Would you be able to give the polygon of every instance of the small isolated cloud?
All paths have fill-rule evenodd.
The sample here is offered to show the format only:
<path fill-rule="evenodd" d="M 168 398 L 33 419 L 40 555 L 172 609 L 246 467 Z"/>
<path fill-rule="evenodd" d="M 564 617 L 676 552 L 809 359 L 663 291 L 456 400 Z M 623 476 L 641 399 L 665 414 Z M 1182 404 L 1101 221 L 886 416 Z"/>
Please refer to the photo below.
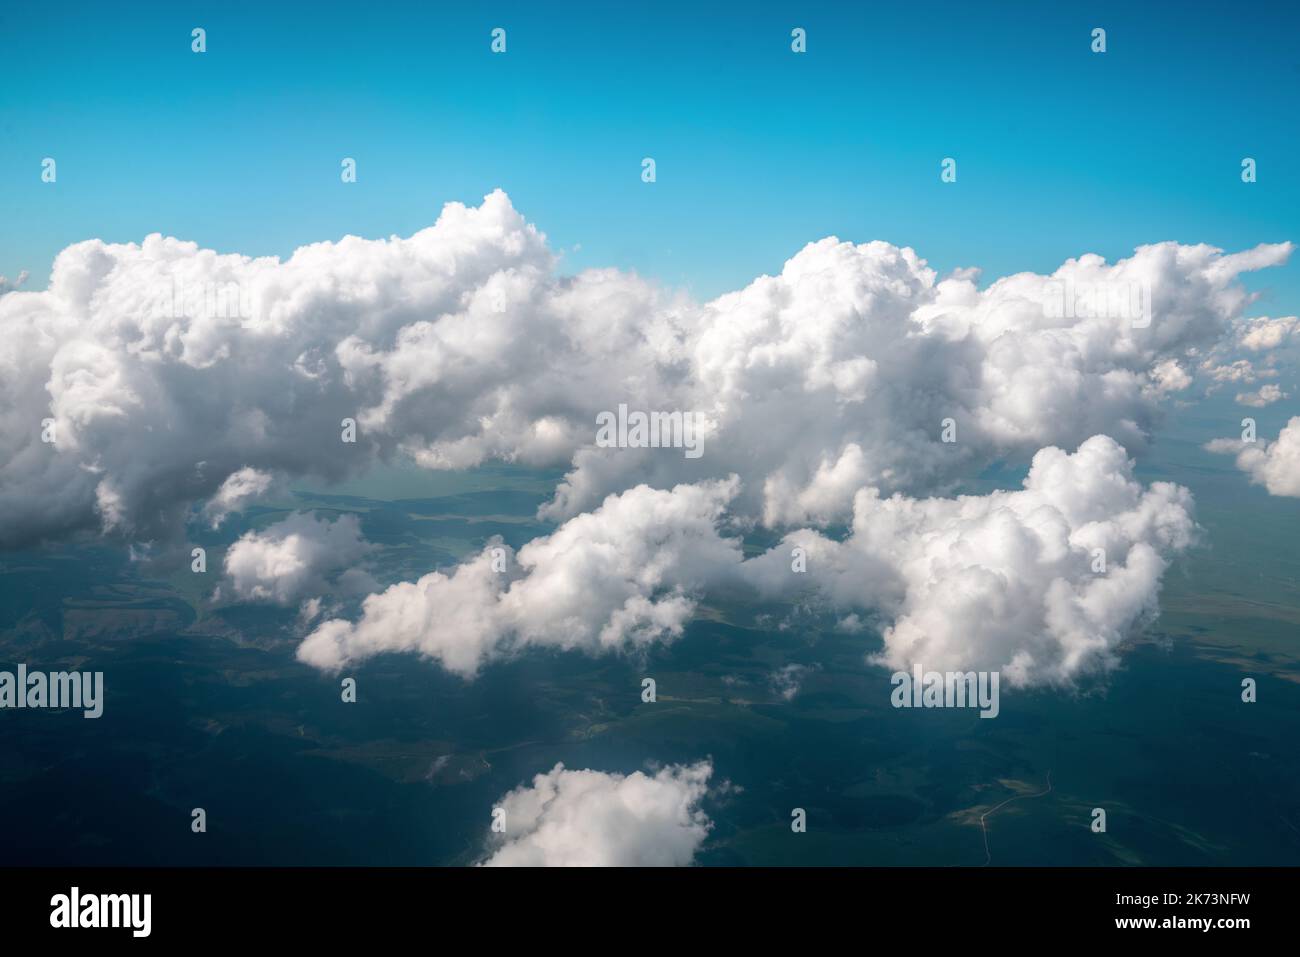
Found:
<path fill-rule="evenodd" d="M 1239 404 L 1256 408 L 1262 408 L 1288 397 L 1276 384 L 1270 383 L 1262 386 L 1257 391 L 1238 393 L 1234 400 Z"/>
<path fill-rule="evenodd" d="M 1300 497 L 1300 415 L 1290 419 L 1280 432 L 1276 441 L 1267 444 L 1230 439 L 1216 439 L 1206 444 L 1205 448 L 1211 452 L 1236 455 L 1236 466 L 1248 475 L 1252 483 L 1264 486 L 1271 495 L 1283 497 Z"/>
<path fill-rule="evenodd" d="M 1219 364 L 1211 360 L 1207 360 L 1201 364 L 1201 371 L 1215 384 L 1235 383 L 1240 384 L 1253 384 L 1259 375 L 1249 359 L 1238 359 L 1231 362 Z"/>
<path fill-rule="evenodd" d="M 1242 347 L 1254 352 L 1264 351 L 1277 348 L 1292 339 L 1300 325 L 1300 317 L 1291 316 L 1276 319 L 1264 318 L 1253 319 L 1244 324 L 1239 340 Z"/>
<path fill-rule="evenodd" d="M 535 775 L 531 786 L 522 786 L 506 794 L 497 806 L 504 811 L 505 833 L 492 833 L 490 851 L 484 866 L 688 866 L 713 825 L 701 806 L 714 767 L 706 760 L 691 765 L 671 765 L 649 775 L 640 771 L 627 775 L 589 770 L 568 770 L 559 763 L 548 773 Z"/>
<path fill-rule="evenodd" d="M 782 698 L 787 701 L 793 700 L 801 690 L 804 681 L 808 674 L 818 669 L 814 666 L 810 666 L 792 663 L 784 666 L 772 674 L 770 680 L 774 691 Z"/>
<path fill-rule="evenodd" d="M 228 515 L 240 511 L 250 503 L 264 497 L 274 483 L 274 478 L 271 473 L 248 467 L 244 467 L 234 472 L 225 479 L 215 494 L 205 505 L 203 509 L 204 517 L 214 529 L 219 527 Z"/>
<path fill-rule="evenodd" d="M 344 590 L 366 590 L 375 584 L 369 575 L 352 567 L 370 548 L 361 536 L 359 519 L 347 513 L 333 521 L 317 518 L 308 512 L 298 512 L 264 529 L 246 533 L 231 546 L 225 556 L 224 569 L 230 597 L 243 601 L 290 605 L 305 597 L 317 595 L 329 588 L 326 578 L 343 569 L 339 585 Z"/>

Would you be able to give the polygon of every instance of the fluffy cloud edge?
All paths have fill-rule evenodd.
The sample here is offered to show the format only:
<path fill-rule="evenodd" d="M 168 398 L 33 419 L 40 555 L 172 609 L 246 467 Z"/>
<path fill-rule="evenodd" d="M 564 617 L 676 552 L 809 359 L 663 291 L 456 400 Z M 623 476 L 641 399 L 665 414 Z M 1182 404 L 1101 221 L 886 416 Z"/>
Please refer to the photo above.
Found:
<path fill-rule="evenodd" d="M 1246 319 L 1253 298 L 1237 277 L 1284 262 L 1293 248 L 1284 242 L 1230 254 L 1206 245 L 1152 244 L 1112 264 L 1093 254 L 1069 260 L 1049 275 L 1015 273 L 980 289 L 968 270 L 941 279 L 913 249 L 827 238 L 798 249 L 778 273 L 704 303 L 611 268 L 561 277 L 544 236 L 497 190 L 476 207 L 448 203 L 434 225 L 405 238 L 340 240 L 303 246 L 286 259 L 221 254 L 156 234 L 137 244 L 78 243 L 59 253 L 46 291 L 10 291 L 0 303 L 0 544 L 15 545 L 91 531 L 142 543 L 182 534 L 193 501 L 206 499 L 209 522 L 245 501 L 251 476 L 335 481 L 398 455 L 432 468 L 466 468 L 491 460 L 570 466 L 544 516 L 559 521 L 591 510 L 607 496 L 644 482 L 659 489 L 741 474 L 744 489 L 730 508 L 778 529 L 847 520 L 856 490 L 866 485 L 915 495 L 941 491 L 990 461 L 1107 433 L 1136 449 L 1156 425 L 1164 399 L 1202 374 L 1226 383 L 1256 376 L 1232 351 L 1268 352 L 1294 339 L 1294 319 Z M 707 426 L 705 459 L 596 445 L 596 417 L 624 402 L 641 411 L 694 411 Z M 1110 293 L 1144 289 L 1149 323 L 1108 307 Z M 1093 291 L 1059 315 L 1048 305 L 1061 289 Z M 956 444 L 939 438 L 947 418 L 960 430 Z"/>
<path fill-rule="evenodd" d="M 675 764 L 647 773 L 639 770 L 629 774 L 566 769 L 562 762 L 503 796 L 494 809 L 494 817 L 505 829 L 490 833 L 487 855 L 480 865 L 489 867 L 626 866 L 689 866 L 714 825 L 700 805 L 707 793 L 714 768 L 708 759 L 688 765 Z"/>
<path fill-rule="evenodd" d="M 1300 415 L 1290 419 L 1280 431 L 1277 439 L 1270 443 L 1232 439 L 1215 439 L 1204 446 L 1207 451 L 1222 454 L 1235 454 L 1235 466 L 1248 476 L 1251 483 L 1263 486 L 1270 495 L 1281 497 L 1300 497 Z"/>
<path fill-rule="evenodd" d="M 640 649 L 677 638 L 693 615 L 697 597 L 742 592 L 782 601 L 813 592 L 842 619 L 883 618 L 883 647 L 875 661 L 888 666 L 1000 671 L 1012 686 L 1062 685 L 1115 668 L 1122 643 L 1155 617 L 1161 578 L 1169 560 L 1194 541 L 1193 501 L 1187 489 L 1163 481 L 1144 488 L 1133 476 L 1133 462 L 1112 438 L 1094 435 L 1071 454 L 1053 447 L 1038 451 L 1021 489 L 952 498 L 881 497 L 873 487 L 858 491 L 852 528 L 843 540 L 803 528 L 762 554 L 743 560 L 741 541 L 725 535 L 725 508 L 739 491 L 736 481 L 656 490 L 640 485 L 521 549 L 514 577 L 492 568 L 488 551 L 446 573 L 436 572 L 368 597 L 359 621 L 331 620 L 317 627 L 298 647 L 299 660 L 330 672 L 385 652 L 413 652 L 469 679 L 485 665 L 536 647 L 600 654 Z"/>

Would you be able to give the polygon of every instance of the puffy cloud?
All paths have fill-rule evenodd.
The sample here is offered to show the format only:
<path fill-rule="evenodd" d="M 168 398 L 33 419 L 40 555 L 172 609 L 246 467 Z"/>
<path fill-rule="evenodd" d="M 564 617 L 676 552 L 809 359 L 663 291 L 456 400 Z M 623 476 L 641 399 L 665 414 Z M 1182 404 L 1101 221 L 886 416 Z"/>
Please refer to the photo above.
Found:
<path fill-rule="evenodd" d="M 1136 449 L 1156 422 L 1163 395 L 1185 387 L 1195 361 L 1236 340 L 1250 296 L 1237 277 L 1286 260 L 1289 243 L 1227 255 L 1209 246 L 1151 245 L 1112 265 L 1093 255 L 1070 260 L 1049 276 L 1020 273 L 979 289 L 970 270 L 940 279 L 912 249 L 825 239 L 803 248 L 780 271 L 702 305 L 615 269 L 560 277 L 544 237 L 497 191 L 476 208 L 449 203 L 435 225 L 406 238 L 340 240 L 304 246 L 287 259 L 225 255 L 155 234 L 138 244 L 77 243 L 58 254 L 46 292 L 12 291 L 0 300 L 0 546 L 98 528 L 138 541 L 177 535 L 193 502 L 222 497 L 222 484 L 241 470 L 332 481 L 400 453 L 430 468 L 465 468 L 492 459 L 571 466 L 547 515 L 563 521 L 638 483 L 660 488 L 739 474 L 745 481 L 732 510 L 776 526 L 846 520 L 858 487 L 922 494 L 940 490 L 993 460 L 1106 431 Z M 623 402 L 640 411 L 698 411 L 709 424 L 701 460 L 671 450 L 595 448 L 596 415 Z M 357 443 L 339 441 L 344 418 L 358 422 Z M 939 441 L 944 418 L 957 422 L 958 442 Z M 1271 332 L 1245 332 L 1246 349 L 1272 341 Z M 57 442 L 39 440 L 44 418 L 56 419 Z M 1070 309 L 1053 308 L 1062 288 L 1071 290 Z M 1151 320 L 1131 315 L 1130 289 Z"/>
<path fill-rule="evenodd" d="M 194 500 L 210 499 L 238 469 L 332 480 L 368 466 L 406 441 L 421 447 L 426 428 L 453 447 L 465 428 L 503 435 L 514 391 L 526 395 L 532 301 L 575 284 L 554 278 L 544 241 L 497 192 L 476 209 L 449 204 L 436 224 L 406 239 L 364 240 L 354 237 L 299 248 L 288 260 L 220 254 L 155 234 L 139 244 L 78 243 L 57 256 L 47 292 L 12 292 L 0 298 L 0 532 L 0 544 L 16 544 L 98 526 L 110 515 L 117 533 L 142 540 L 176 534 Z M 532 451 L 553 440 L 541 415 L 523 414 L 514 445 Z M 360 425 L 356 444 L 340 442 L 342 419 L 355 417 Z M 40 442 L 41 421 L 55 418 L 57 442 Z M 395 349 L 402 354 L 376 369 L 371 359 Z M 418 393 L 419 403 L 405 401 L 406 391 Z M 492 299 L 499 288 L 513 299 Z M 434 338 L 436 348 L 416 348 Z"/>
<path fill-rule="evenodd" d="M 1236 466 L 1248 475 L 1253 483 L 1263 485 L 1272 496 L 1300 497 L 1300 415 L 1290 419 L 1274 442 L 1265 444 L 1229 439 L 1215 439 L 1205 446 L 1210 452 L 1236 454 Z"/>
<path fill-rule="evenodd" d="M 810 672 L 817 670 L 816 666 L 809 666 L 793 663 L 781 667 L 770 676 L 770 682 L 775 692 L 786 701 L 791 701 L 798 695 L 805 679 Z"/>
<path fill-rule="evenodd" d="M 225 555 L 224 566 L 230 597 L 244 601 L 257 601 L 288 605 L 306 596 L 319 594 L 327 589 L 326 576 L 343 569 L 343 589 L 369 590 L 375 584 L 368 574 L 352 567 L 370 549 L 360 533 L 360 524 L 355 515 L 345 514 L 331 522 L 300 511 L 262 530 L 248 532 L 231 545 Z"/>
<path fill-rule="evenodd" d="M 299 645 L 298 658 L 328 671 L 383 652 L 413 652 L 438 662 L 451 671 L 471 678 L 484 663 L 532 646 L 597 653 L 635 648 L 677 637 L 696 609 L 694 591 L 740 565 L 740 543 L 720 536 L 717 524 L 738 486 L 734 480 L 656 490 L 642 485 L 608 498 L 597 510 L 572 518 L 552 534 L 531 541 L 514 556 L 499 543 L 447 573 L 434 571 L 413 582 L 400 583 L 366 599 L 359 622 L 334 619 L 321 624 Z"/>
<path fill-rule="evenodd" d="M 651 774 L 638 771 L 626 776 L 590 770 L 569 770 L 559 763 L 548 773 L 535 775 L 531 787 L 524 786 L 507 793 L 497 805 L 505 812 L 505 833 L 493 833 L 485 866 L 688 866 L 713 825 L 701 806 L 713 769 L 709 760 L 690 765 L 671 765 Z"/>
<path fill-rule="evenodd" d="M 1257 390 L 1253 392 L 1238 393 L 1234 399 L 1237 403 L 1251 407 L 1262 408 L 1287 397 L 1276 384 L 1270 383 L 1262 386 Z"/>
<path fill-rule="evenodd" d="M 1265 317 L 1254 319 L 1244 324 L 1240 336 L 1240 345 L 1250 351 L 1257 352 L 1277 348 L 1290 340 L 1300 326 L 1300 317 L 1291 316 L 1275 319 Z"/>
<path fill-rule="evenodd" d="M 1158 419 L 1163 397 L 1190 386 L 1198 356 L 1232 344 L 1241 311 L 1253 300 L 1236 279 L 1241 272 L 1283 262 L 1292 250 L 1287 243 L 1226 256 L 1210 246 L 1151 245 L 1112 265 L 1094 254 L 1069 261 L 1049 276 L 1025 273 L 1003 278 L 980 291 L 970 270 L 942 280 L 912 251 L 877 242 L 858 245 L 828 239 L 806 246 L 780 272 L 705 304 L 683 319 L 679 334 L 690 363 L 676 404 L 703 411 L 713 426 L 705 445 L 706 469 L 742 475 L 747 485 L 735 507 L 776 527 L 847 519 L 855 492 L 864 485 L 915 493 L 942 489 L 1002 456 L 1029 455 L 1046 444 L 1072 445 L 1103 431 L 1138 449 Z M 700 470 L 671 456 L 582 447 L 547 516 L 570 515 L 634 479 L 661 485 Z M 1053 306 L 1063 288 L 1079 295 L 1068 310 Z M 942 423 L 950 418 L 956 426 L 957 442 L 942 442 Z M 1138 313 L 1113 294 L 1139 292 Z"/>
<path fill-rule="evenodd" d="M 1159 363 L 1152 369 L 1151 376 L 1157 393 L 1162 394 L 1183 391 L 1192 385 L 1193 379 L 1186 369 L 1175 360 L 1169 359 Z"/>
<path fill-rule="evenodd" d="M 266 495 L 274 481 L 274 476 L 269 473 L 246 467 L 234 472 L 225 479 L 215 494 L 204 506 L 203 513 L 213 528 L 218 528 L 229 514 L 242 510 L 246 505 Z"/>
<path fill-rule="evenodd" d="M 702 304 L 615 269 L 560 276 L 545 239 L 496 191 L 475 208 L 449 203 L 435 225 L 408 237 L 305 245 L 286 260 L 227 255 L 154 234 L 139 244 L 76 243 L 59 254 L 46 292 L 6 291 L 0 308 L 0 547 L 87 530 L 139 541 L 176 537 L 194 510 L 213 523 L 287 476 L 332 481 L 399 455 L 431 468 L 468 468 L 493 459 L 569 467 L 544 515 L 562 525 L 508 557 L 504 573 L 492 553 L 369 596 L 357 621 L 324 620 L 299 647 L 300 658 L 326 670 L 385 651 L 417 652 L 462 675 L 530 646 L 603 652 L 674 639 L 710 588 L 789 588 L 789 547 L 807 548 L 811 580 L 845 626 L 884 625 L 883 662 L 1004 669 L 1020 683 L 1060 682 L 1110 665 L 1125 634 L 1152 614 L 1163 564 L 1190 536 L 1190 497 L 1175 485 L 1135 483 L 1123 447 L 1140 450 L 1168 398 L 1201 377 L 1215 385 L 1277 375 L 1264 353 L 1291 340 L 1296 319 L 1248 319 L 1243 273 L 1283 263 L 1293 248 L 1285 242 L 1230 254 L 1206 245 L 1152 244 L 1113 264 L 1086 254 L 1045 275 L 1017 273 L 980 288 L 971 269 L 940 278 L 913 249 L 827 238 L 800 249 L 778 273 Z M 288 603 L 317 590 L 339 566 L 325 563 L 348 530 L 296 518 L 294 528 L 245 536 L 227 556 L 229 587 L 235 596 Z M 702 458 L 669 449 L 596 447 L 597 416 L 623 403 L 635 411 L 697 412 L 705 424 Z M 1035 458 L 1025 489 L 977 497 L 939 498 L 992 461 Z M 1289 430 L 1271 448 L 1240 450 L 1239 464 L 1274 490 L 1295 473 Z M 737 532 L 758 523 L 788 531 L 782 551 L 742 562 Z M 1107 573 L 1091 572 L 1090 549 L 1106 549 Z M 357 442 L 340 441 L 343 419 L 357 421 Z M 40 441 L 44 418 L 54 419 L 56 441 Z M 305 622 L 330 613 L 319 602 L 304 610 Z M 853 522 L 843 541 L 819 531 Z M 957 441 L 941 440 L 951 418 Z"/>
<path fill-rule="evenodd" d="M 1188 546 L 1194 533 L 1190 492 L 1167 482 L 1144 488 L 1132 478 L 1132 463 L 1114 440 L 1099 435 L 1085 441 L 1073 455 L 1052 447 L 1038 452 L 1021 490 L 951 498 L 910 499 L 898 494 L 883 500 L 873 488 L 857 492 L 851 535 L 839 542 L 807 529 L 792 533 L 765 555 L 746 561 L 744 576 L 766 594 L 780 596 L 805 590 L 810 581 L 850 627 L 861 623 L 856 611 L 873 613 L 883 624 L 884 647 L 877 660 L 892 668 L 1000 671 L 1011 685 L 1068 684 L 1081 675 L 1111 668 L 1124 638 L 1155 615 L 1159 583 L 1168 556 Z M 791 572 L 790 554 L 795 546 L 805 550 L 807 573 Z"/>
<path fill-rule="evenodd" d="M 677 636 L 695 610 L 695 596 L 755 589 L 766 598 L 804 598 L 811 587 L 850 630 L 859 630 L 864 616 L 883 624 L 884 647 L 877 660 L 894 668 L 1001 670 L 1011 685 L 1060 684 L 1112 667 L 1124 639 L 1154 616 L 1160 580 L 1169 556 L 1187 547 L 1194 533 L 1190 492 L 1167 482 L 1141 487 L 1123 448 L 1104 435 L 1086 440 L 1073 455 L 1052 447 L 1039 451 L 1021 490 L 951 498 L 881 497 L 873 487 L 857 492 L 851 532 L 840 541 L 808 528 L 787 534 L 780 545 L 742 563 L 740 542 L 721 533 L 725 507 L 738 491 L 734 482 L 678 486 L 667 492 L 638 486 L 521 549 L 515 579 L 492 571 L 488 552 L 445 574 L 438 571 L 367 598 L 360 622 L 333 620 L 320 625 L 299 647 L 298 658 L 327 671 L 384 651 L 413 651 L 469 678 L 485 662 L 530 645 L 598 652 L 624 650 Z M 774 678 L 776 690 L 793 695 L 800 671 Z M 807 572 L 794 571 L 794 548 L 802 548 Z"/>
<path fill-rule="evenodd" d="M 1201 369 L 1215 384 L 1234 383 L 1253 384 L 1261 373 L 1257 371 L 1252 362 L 1246 359 L 1238 359 L 1228 363 L 1218 364 L 1211 360 L 1207 360 L 1201 364 Z M 1265 370 L 1262 375 L 1276 374 Z"/>

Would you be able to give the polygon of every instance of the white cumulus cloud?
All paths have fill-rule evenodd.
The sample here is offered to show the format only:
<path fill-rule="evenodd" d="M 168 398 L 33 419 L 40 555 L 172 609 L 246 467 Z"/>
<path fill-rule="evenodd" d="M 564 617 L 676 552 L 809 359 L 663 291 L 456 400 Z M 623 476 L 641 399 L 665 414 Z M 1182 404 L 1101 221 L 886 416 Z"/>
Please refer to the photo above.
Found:
<path fill-rule="evenodd" d="M 1205 445 L 1208 451 L 1236 455 L 1236 466 L 1248 475 L 1252 483 L 1264 486 L 1272 496 L 1300 497 L 1300 415 L 1290 419 L 1280 432 L 1278 438 L 1273 443 L 1248 442 L 1231 439 L 1216 439 Z"/>
<path fill-rule="evenodd" d="M 1289 341 L 1300 327 L 1300 317 L 1292 316 L 1273 319 L 1263 317 L 1254 319 L 1244 324 L 1240 336 L 1241 345 L 1248 350 L 1256 352 L 1274 349 Z"/>
<path fill-rule="evenodd" d="M 688 866 L 713 825 L 701 806 L 713 769 L 709 760 L 690 765 L 673 765 L 649 774 L 639 771 L 626 775 L 587 770 L 569 770 L 559 763 L 549 772 L 535 776 L 531 786 L 523 786 L 506 794 L 497 805 L 504 811 L 505 833 L 493 833 L 485 866 Z"/>
<path fill-rule="evenodd" d="M 980 287 L 973 269 L 940 277 L 914 249 L 826 238 L 799 249 L 779 271 L 705 303 L 612 268 L 562 276 L 545 238 L 498 190 L 476 207 L 448 203 L 435 224 L 408 237 L 312 243 L 285 259 L 224 254 L 155 234 L 138 244 L 78 243 L 58 254 L 47 291 L 5 291 L 0 309 L 0 547 L 91 531 L 135 542 L 176 539 L 196 512 L 213 525 L 283 480 L 333 481 L 403 456 L 429 469 L 462 469 L 497 460 L 568 468 L 542 515 L 561 525 L 498 563 L 494 552 L 368 596 L 356 621 L 331 616 L 333 603 L 308 604 L 303 621 L 319 621 L 298 650 L 301 659 L 329 671 L 385 651 L 418 653 L 463 676 L 527 648 L 623 651 L 678 637 L 703 597 L 719 589 L 788 587 L 788 553 L 742 560 L 740 534 L 762 523 L 810 551 L 809 581 L 855 630 L 878 622 L 886 639 L 881 661 L 1002 668 L 1020 683 L 1059 682 L 1110 666 L 1124 637 L 1152 615 L 1163 565 L 1190 537 L 1190 496 L 1176 485 L 1135 483 L 1125 449 L 1140 454 L 1173 394 L 1278 376 L 1272 352 L 1294 339 L 1296 318 L 1253 318 L 1242 274 L 1285 262 L 1289 242 L 1229 253 L 1210 246 L 1155 243 L 1113 263 L 1089 253 L 1046 274 L 1016 273 Z M 359 579 L 341 564 L 360 547 L 350 526 L 295 517 L 293 527 L 244 536 L 226 557 L 230 595 L 286 604 Z M 597 416 L 623 405 L 642 412 L 694 412 L 704 424 L 701 458 L 676 450 L 597 447 Z M 1295 485 L 1291 426 L 1272 447 L 1239 450 L 1238 464 L 1277 494 Z M 990 463 L 1035 461 L 1024 490 L 943 498 Z M 1060 289 L 1091 290 L 1084 309 L 1051 307 Z M 1138 290 L 1145 315 L 1108 308 Z M 1091 548 L 1106 549 L 1107 572 L 1088 572 Z M 356 420 L 356 442 L 340 441 L 344 420 Z M 55 442 L 42 442 L 43 420 L 54 419 Z M 1267 384 L 1242 401 L 1273 401 Z"/>
<path fill-rule="evenodd" d="M 884 647 L 877 660 L 892 668 L 1000 671 L 1011 685 L 1068 684 L 1083 675 L 1112 668 L 1122 642 L 1155 615 L 1160 580 L 1169 556 L 1187 547 L 1194 537 L 1191 494 L 1181 486 L 1158 482 L 1145 489 L 1134 478 L 1126 452 L 1110 438 L 1098 436 L 1085 441 L 1073 455 L 1052 447 L 1039 451 L 1021 490 L 951 498 L 911 499 L 898 494 L 884 499 L 872 488 L 857 493 L 850 536 L 839 542 L 810 529 L 789 534 L 781 545 L 745 563 L 744 576 L 769 596 L 797 593 L 812 583 L 847 622 L 860 623 L 857 612 L 875 613 L 883 626 Z M 795 546 L 804 549 L 807 572 L 792 572 L 790 556 Z"/>
<path fill-rule="evenodd" d="M 1288 397 L 1280 387 L 1272 383 L 1268 383 L 1253 392 L 1238 393 L 1235 398 L 1236 403 L 1251 407 L 1262 408 Z"/>
<path fill-rule="evenodd" d="M 1156 614 L 1159 583 L 1169 557 L 1190 545 L 1194 534 L 1191 495 L 1181 486 L 1159 482 L 1145 488 L 1133 478 L 1131 460 L 1113 439 L 1097 435 L 1072 454 L 1051 447 L 1038 452 L 1022 489 L 953 498 L 881 497 L 873 487 L 857 492 L 850 535 L 839 541 L 811 528 L 793 532 L 767 553 L 742 561 L 740 540 L 723 533 L 724 509 L 738 491 L 735 482 L 677 486 L 669 492 L 636 487 L 520 550 L 515 578 L 493 572 L 487 552 L 447 573 L 436 572 L 369 597 L 359 622 L 336 619 L 320 625 L 299 647 L 299 659 L 328 671 L 385 651 L 415 652 L 469 678 L 485 663 L 531 645 L 599 652 L 627 650 L 676 637 L 695 611 L 696 598 L 750 589 L 773 598 L 801 598 L 810 586 L 845 620 L 860 613 L 879 619 L 885 644 L 877 660 L 892 667 L 1002 671 L 1012 685 L 1061 684 L 1114 667 L 1121 644 Z M 794 548 L 804 549 L 806 572 L 794 571 Z"/>
<path fill-rule="evenodd" d="M 1251 298 L 1239 275 L 1286 261 L 1291 244 L 1264 245 L 1231 255 L 1206 245 L 1154 244 L 1112 264 L 1093 254 L 1069 260 L 1050 275 L 1016 273 L 980 289 L 969 269 L 941 279 L 912 248 L 824 239 L 799 250 L 777 274 L 703 304 L 616 269 L 561 276 L 545 239 L 498 190 L 476 207 L 448 204 L 434 225 L 405 238 L 339 240 L 303 246 L 286 259 L 223 254 L 154 234 L 137 243 L 78 242 L 58 254 L 47 291 L 7 291 L 0 304 L 0 546 L 92 530 L 138 541 L 177 537 L 195 501 L 221 500 L 223 483 L 239 472 L 332 481 L 401 455 L 429 468 L 468 468 L 493 459 L 570 467 L 546 515 L 562 522 L 639 483 L 661 489 L 739 474 L 743 486 L 731 510 L 781 528 L 846 520 L 861 486 L 921 495 L 941 490 L 993 461 L 1106 433 L 1139 451 L 1170 392 L 1182 390 L 1207 356 L 1233 370 L 1231 348 L 1262 349 L 1285 338 L 1276 324 L 1241 332 Z M 708 424 L 702 459 L 687 459 L 679 450 L 596 448 L 596 416 L 621 404 L 640 411 L 696 411 Z M 1100 310 L 1059 316 L 1045 304 L 1064 282 L 1075 288 L 1150 288 L 1150 323 Z M 340 442 L 343 419 L 357 421 L 357 442 Z M 57 441 L 41 442 L 41 422 L 55 419 Z M 957 442 L 941 442 L 941 422 L 956 423 Z"/>
<path fill-rule="evenodd" d="M 738 488 L 735 480 L 657 490 L 642 485 L 608 498 L 597 510 L 572 518 L 552 534 L 531 541 L 513 556 L 499 543 L 447 573 L 434 571 L 413 582 L 399 583 L 366 599 L 359 622 L 334 619 L 321 624 L 299 645 L 298 658 L 328 671 L 385 652 L 412 652 L 441 663 L 446 669 L 471 678 L 483 664 L 530 646 L 598 653 L 631 649 L 677 637 L 694 612 L 698 587 L 741 563 L 740 542 L 720 536 L 717 522 Z"/>
<path fill-rule="evenodd" d="M 352 567 L 370 548 L 361 535 L 359 522 L 355 515 L 345 514 L 332 521 L 300 511 L 261 530 L 249 531 L 231 545 L 225 555 L 224 570 L 231 598 L 288 605 L 304 597 L 316 596 L 327 589 L 326 576 L 339 571 L 351 577 L 344 587 L 373 588 L 373 580 L 365 573 Z"/>
<path fill-rule="evenodd" d="M 262 497 L 268 492 L 274 481 L 273 474 L 246 467 L 233 472 L 224 480 L 211 499 L 204 506 L 203 513 L 213 529 L 219 527 L 226 517 Z"/>

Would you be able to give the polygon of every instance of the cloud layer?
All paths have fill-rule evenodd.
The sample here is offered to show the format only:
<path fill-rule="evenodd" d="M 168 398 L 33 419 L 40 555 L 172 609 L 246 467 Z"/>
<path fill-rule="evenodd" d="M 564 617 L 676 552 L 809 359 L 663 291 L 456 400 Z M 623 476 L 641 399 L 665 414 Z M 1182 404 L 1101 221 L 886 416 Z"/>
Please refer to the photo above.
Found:
<path fill-rule="evenodd" d="M 286 260 L 223 254 L 154 234 L 139 244 L 78 243 L 57 256 L 48 291 L 0 294 L 0 546 L 89 530 L 141 541 L 179 535 L 193 502 L 215 498 L 214 519 L 237 473 L 335 480 L 399 453 L 431 468 L 466 468 L 493 459 L 572 466 L 547 515 L 558 520 L 591 510 L 608 495 L 643 483 L 659 488 L 740 474 L 743 489 L 732 509 L 776 527 L 846 520 L 859 487 L 925 495 L 1002 456 L 1030 454 L 1048 443 L 1070 447 L 1100 431 L 1137 450 L 1159 415 L 1161 399 L 1192 382 L 1197 358 L 1232 348 L 1265 349 L 1293 335 L 1288 320 L 1246 322 L 1240 274 L 1285 261 L 1289 243 L 1228 255 L 1209 246 L 1152 245 L 1113 265 L 1094 255 L 1068 261 L 1051 276 L 1018 273 L 980 290 L 971 271 L 940 279 L 911 248 L 825 239 L 801 250 L 775 275 L 702 305 L 614 269 L 561 277 L 544 238 L 496 191 L 476 209 L 449 203 L 435 225 L 406 238 L 341 240 L 302 247 Z M 624 401 L 631 409 L 696 411 L 710 426 L 698 461 L 670 451 L 595 448 L 595 417 Z M 1151 320 L 1144 325 L 1106 306 L 1107 294 L 1145 288 Z M 1061 288 L 1101 291 L 1064 315 L 1048 306 Z M 357 421 L 357 442 L 341 442 L 344 418 Z M 943 420 L 955 422 L 957 442 L 940 441 Z"/>
<path fill-rule="evenodd" d="M 0 547 L 87 533 L 130 542 L 178 541 L 191 521 L 213 526 L 286 480 L 334 481 L 400 455 L 431 469 L 468 468 L 493 460 L 568 467 L 543 515 L 560 526 L 514 553 L 498 544 L 472 560 L 368 596 L 358 619 L 319 623 L 299 648 L 300 659 L 329 671 L 383 652 L 415 652 L 469 678 L 486 663 L 535 647 L 602 653 L 677 638 L 703 595 L 737 589 L 775 597 L 812 591 L 846 623 L 878 623 L 884 635 L 882 663 L 1005 669 L 1013 683 L 1061 683 L 1112 665 L 1125 636 L 1153 615 L 1163 567 L 1191 539 L 1191 497 L 1176 485 L 1135 483 L 1125 450 L 1141 451 L 1171 394 L 1276 376 L 1273 351 L 1295 340 L 1297 320 L 1245 316 L 1252 299 L 1239 276 L 1286 261 L 1290 243 L 1229 254 L 1205 245 L 1151 244 L 1113 265 L 1092 254 L 1069 260 L 1050 275 L 1020 273 L 980 287 L 974 270 L 939 277 L 913 249 L 829 238 L 804 246 L 776 274 L 703 304 L 616 269 L 562 276 L 544 238 L 498 190 L 476 208 L 449 203 L 435 225 L 406 238 L 311 244 L 284 260 L 221 254 L 156 234 L 137 244 L 77 243 L 58 255 L 47 292 L 0 292 Z M 288 604 L 358 579 L 342 569 L 365 550 L 354 525 L 299 516 L 237 541 L 226 558 L 227 596 Z M 702 424 L 702 457 L 671 448 L 598 447 L 597 417 L 624 404 L 631 410 L 694 413 Z M 1237 450 L 1239 465 L 1276 494 L 1293 494 L 1295 420 L 1271 447 Z M 991 463 L 1034 460 L 1023 490 L 952 498 L 954 487 Z M 759 524 L 785 535 L 780 548 L 745 562 L 740 537 Z M 1241 399 L 1259 405 L 1281 396 L 1267 383 Z M 806 552 L 808 572 L 792 579 L 790 550 Z"/>

